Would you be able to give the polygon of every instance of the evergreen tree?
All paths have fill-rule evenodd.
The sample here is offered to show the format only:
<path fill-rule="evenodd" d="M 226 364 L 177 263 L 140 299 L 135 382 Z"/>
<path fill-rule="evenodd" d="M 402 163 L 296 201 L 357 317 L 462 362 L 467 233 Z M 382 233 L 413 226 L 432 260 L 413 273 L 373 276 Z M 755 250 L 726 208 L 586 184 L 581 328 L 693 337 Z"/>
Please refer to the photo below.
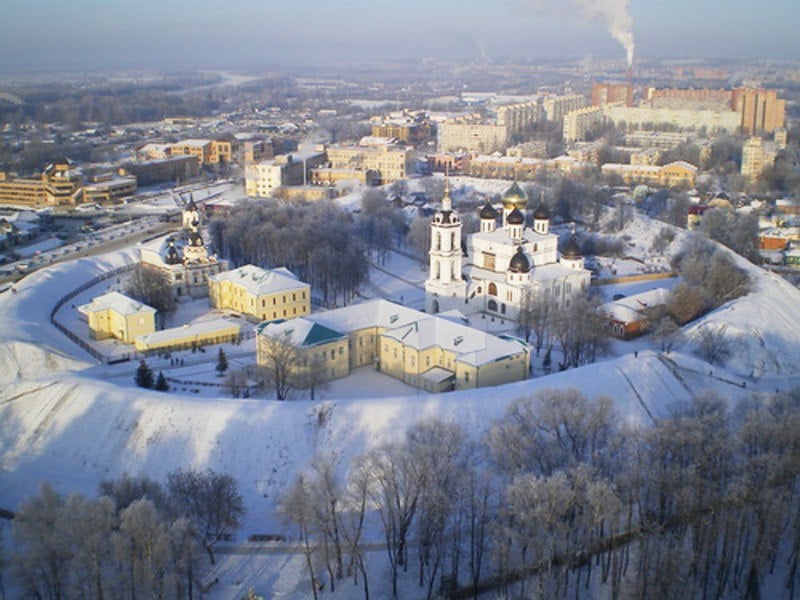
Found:
<path fill-rule="evenodd" d="M 222 348 L 220 348 L 218 354 L 217 364 L 216 369 L 220 376 L 228 369 L 228 363 L 226 354 Z"/>
<path fill-rule="evenodd" d="M 147 388 L 153 388 L 154 380 L 153 372 L 144 360 L 141 360 L 140 364 L 136 371 L 135 380 L 136 384 L 140 387 Z"/>
<path fill-rule="evenodd" d="M 160 371 L 156 381 L 154 389 L 160 391 L 164 392 L 169 391 L 169 385 L 162 371 Z"/>

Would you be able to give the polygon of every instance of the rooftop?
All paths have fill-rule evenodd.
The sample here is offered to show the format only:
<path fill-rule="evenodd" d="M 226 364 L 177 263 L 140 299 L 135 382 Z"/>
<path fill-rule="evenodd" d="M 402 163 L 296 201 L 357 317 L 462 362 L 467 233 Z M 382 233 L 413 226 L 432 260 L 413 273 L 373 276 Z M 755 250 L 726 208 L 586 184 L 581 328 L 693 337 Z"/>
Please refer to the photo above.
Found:
<path fill-rule="evenodd" d="M 156 309 L 118 292 L 110 292 L 93 299 L 91 303 L 85 304 L 78 307 L 79 312 L 86 314 L 107 310 L 111 310 L 125 316 L 136 314 L 140 312 L 151 312 L 155 313 Z"/>
<path fill-rule="evenodd" d="M 307 289 L 309 285 L 298 280 L 292 272 L 285 268 L 265 269 L 252 265 L 245 265 L 236 269 L 219 273 L 209 279 L 220 283 L 226 281 L 242 286 L 250 293 L 256 295 L 262 295 L 292 290 Z"/>
<path fill-rule="evenodd" d="M 239 333 L 240 325 L 224 319 L 213 319 L 211 320 L 188 324 L 178 327 L 163 330 L 137 337 L 137 340 L 141 340 L 148 345 L 159 344 L 172 341 L 183 340 L 196 336 L 205 335 L 216 333 L 223 335 Z"/>

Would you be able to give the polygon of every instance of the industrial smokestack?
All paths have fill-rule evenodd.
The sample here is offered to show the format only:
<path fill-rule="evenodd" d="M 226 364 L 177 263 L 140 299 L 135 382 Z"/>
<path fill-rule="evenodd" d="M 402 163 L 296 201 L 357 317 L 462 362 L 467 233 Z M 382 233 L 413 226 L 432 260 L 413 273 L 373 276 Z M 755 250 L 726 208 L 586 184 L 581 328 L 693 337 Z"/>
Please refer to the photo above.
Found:
<path fill-rule="evenodd" d="M 586 20 L 603 23 L 610 35 L 622 45 L 625 50 L 628 67 L 633 66 L 635 44 L 633 34 L 633 21 L 628 9 L 629 0 L 568 0 L 568 3 L 577 8 L 581 17 Z M 528 0 L 528 5 L 537 12 L 545 12 L 557 14 L 566 13 L 562 5 L 548 0 Z"/>

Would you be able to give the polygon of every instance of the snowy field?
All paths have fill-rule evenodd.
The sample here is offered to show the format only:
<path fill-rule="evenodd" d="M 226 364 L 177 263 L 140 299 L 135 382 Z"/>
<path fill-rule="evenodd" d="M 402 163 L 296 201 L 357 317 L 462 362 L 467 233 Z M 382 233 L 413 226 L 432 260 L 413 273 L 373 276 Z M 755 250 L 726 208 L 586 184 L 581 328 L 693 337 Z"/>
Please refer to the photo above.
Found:
<path fill-rule="evenodd" d="M 49 316 L 59 298 L 95 276 L 137 261 L 137 251 L 131 250 L 63 263 L 35 272 L 17 283 L 16 292 L 0 293 L 0 430 L 0 507 L 14 510 L 47 479 L 60 491 L 94 494 L 99 481 L 124 474 L 145 474 L 158 480 L 177 468 L 209 468 L 232 474 L 238 481 L 248 511 L 238 542 L 255 533 L 282 533 L 290 536 L 275 516 L 275 501 L 295 475 L 319 453 L 338 455 L 345 465 L 353 457 L 384 442 L 401 439 L 409 427 L 428 416 L 459 423 L 477 440 L 514 400 L 541 389 L 575 387 L 592 398 L 609 395 L 621 420 L 646 424 L 668 412 L 673 404 L 710 389 L 733 401 L 757 390 L 787 389 L 800 383 L 800 292 L 784 280 L 742 262 L 752 273 L 754 291 L 710 313 L 686 329 L 688 341 L 666 357 L 654 351 L 646 337 L 631 343 L 615 342 L 613 354 L 597 364 L 494 388 L 430 395 L 364 368 L 321 389 L 314 403 L 300 398 L 290 402 L 226 397 L 222 388 L 180 386 L 173 394 L 148 391 L 133 387 L 134 364 L 100 366 L 51 325 Z M 277 554 L 226 555 L 214 573 L 219 580 L 210 597 L 238 599 L 250 584 L 269 597 L 308 598 L 302 556 L 277 550 Z M 364 297 L 387 297 L 419 308 L 425 274 L 414 261 L 393 253 L 385 264 L 371 270 L 371 283 L 364 289 Z M 737 340 L 737 352 L 727 365 L 711 367 L 691 354 L 691 339 L 704 327 L 723 326 Z M 214 371 L 216 348 L 203 353 L 182 353 L 184 365 L 165 375 L 195 381 L 219 381 Z M 673 279 L 599 288 L 605 297 L 674 285 Z M 254 361 L 253 347 L 245 345 L 225 347 L 234 366 Z M 205 317 L 201 301 L 183 305 L 176 322 Z M 637 235 L 646 239 L 661 227 L 636 220 Z M 345 585 L 334 598 L 352 598 L 354 588 Z M 637 239 L 638 257 L 644 260 L 649 243 Z M 375 574 L 380 573 L 386 558 L 375 552 Z M 169 359 L 154 359 L 154 369 L 170 369 Z M 373 576 L 375 597 L 380 597 L 380 576 Z"/>

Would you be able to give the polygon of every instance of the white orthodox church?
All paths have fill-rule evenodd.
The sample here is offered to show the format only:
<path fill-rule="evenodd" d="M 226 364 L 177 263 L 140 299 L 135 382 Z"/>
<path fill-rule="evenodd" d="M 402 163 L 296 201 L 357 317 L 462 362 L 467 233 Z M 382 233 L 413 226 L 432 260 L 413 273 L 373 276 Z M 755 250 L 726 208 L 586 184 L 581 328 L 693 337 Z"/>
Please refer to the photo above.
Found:
<path fill-rule="evenodd" d="M 526 226 L 527 196 L 515 181 L 503 197 L 503 208 L 501 216 L 488 201 L 480 211 L 480 231 L 468 236 L 465 256 L 461 247 L 461 221 L 453 208 L 447 184 L 441 210 L 436 213 L 431 224 L 430 272 L 425 284 L 427 312 L 434 313 L 456 309 L 466 313 L 482 312 L 510 319 L 516 318 L 527 294 L 543 297 L 551 302 L 554 307 L 567 305 L 573 295 L 586 289 L 590 282 L 590 271 L 584 268 L 584 262 L 574 236 L 559 257 L 557 236 L 549 232 L 550 212 L 542 202 L 533 213 L 533 229 Z"/>
<path fill-rule="evenodd" d="M 210 254 L 200 232 L 202 215 L 192 198 L 182 211 L 183 235 L 158 240 L 141 248 L 140 254 L 142 264 L 160 271 L 167 276 L 177 297 L 186 296 L 196 298 L 208 295 L 208 278 L 228 269 L 227 261 L 221 260 L 214 254 Z"/>

